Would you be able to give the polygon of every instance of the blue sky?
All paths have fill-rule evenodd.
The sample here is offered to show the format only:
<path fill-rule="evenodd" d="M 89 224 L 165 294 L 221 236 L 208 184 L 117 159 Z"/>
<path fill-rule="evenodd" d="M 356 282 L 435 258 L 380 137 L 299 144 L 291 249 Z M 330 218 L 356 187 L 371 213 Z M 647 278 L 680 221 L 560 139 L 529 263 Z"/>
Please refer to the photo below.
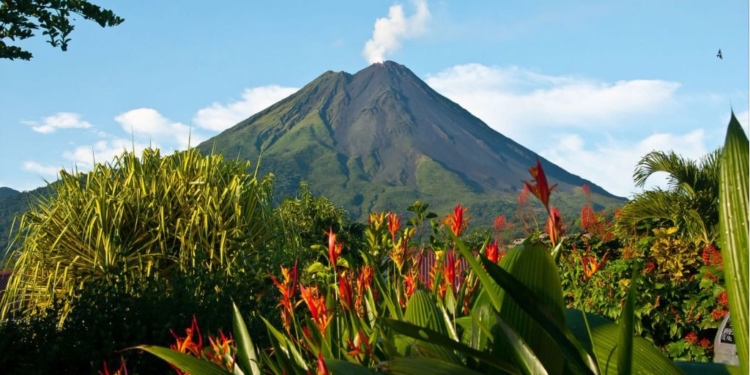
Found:
<path fill-rule="evenodd" d="M 159 146 L 166 153 L 209 138 L 295 91 L 327 70 L 355 72 L 382 58 L 404 64 L 439 92 L 463 106 L 493 128 L 570 171 L 624 197 L 640 190 L 632 186 L 632 171 L 639 158 L 652 150 L 673 150 L 687 157 L 698 158 L 722 144 L 731 107 L 745 127 L 748 123 L 748 2 L 743 0 L 713 1 L 635 1 L 605 2 L 575 1 L 451 1 L 421 0 L 248 2 L 231 0 L 208 6 L 206 1 L 183 0 L 179 2 L 95 1 L 125 18 L 123 25 L 105 30 L 90 22 L 77 22 L 68 53 L 49 47 L 41 35 L 19 44 L 34 54 L 33 61 L 0 61 L 0 185 L 26 191 L 54 180 L 60 168 L 88 170 L 94 162 L 108 161 L 125 149 Z M 715 57 L 720 48 L 724 59 Z M 658 177 L 651 184 L 663 184 Z"/>

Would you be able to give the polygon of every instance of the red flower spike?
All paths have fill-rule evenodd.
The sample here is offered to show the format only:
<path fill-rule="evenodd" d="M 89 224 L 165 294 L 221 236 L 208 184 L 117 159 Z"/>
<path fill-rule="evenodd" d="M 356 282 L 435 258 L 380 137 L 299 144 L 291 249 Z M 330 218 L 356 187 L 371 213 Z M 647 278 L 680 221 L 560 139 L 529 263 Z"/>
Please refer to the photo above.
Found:
<path fill-rule="evenodd" d="M 550 186 L 549 185 L 541 164 L 538 158 L 535 166 L 529 168 L 530 174 L 534 182 L 530 183 L 526 181 L 523 182 L 530 192 L 539 199 L 547 210 L 549 210 L 549 198 L 552 191 L 556 188 L 557 184 Z"/>
<path fill-rule="evenodd" d="M 335 268 L 336 267 L 338 258 L 342 252 L 343 244 L 336 241 L 336 236 L 331 227 L 328 232 L 324 232 L 328 235 L 328 248 L 330 265 Z"/>
<path fill-rule="evenodd" d="M 121 356 L 121 362 L 120 366 L 114 373 L 110 373 L 108 366 L 106 361 L 103 362 L 103 372 L 101 371 L 98 372 L 99 375 L 128 375 L 127 369 L 125 363 L 124 357 Z"/>
<path fill-rule="evenodd" d="M 351 276 L 346 277 L 346 278 L 339 274 L 338 279 L 339 283 L 338 286 L 339 296 L 341 305 L 344 310 L 349 311 L 354 307 L 352 295 L 352 283 Z"/>
<path fill-rule="evenodd" d="M 319 375 L 329 375 L 329 373 L 327 367 L 326 367 L 322 352 L 318 354 L 317 369 L 316 374 Z"/>
<path fill-rule="evenodd" d="M 728 298 L 726 290 L 725 290 L 718 296 L 717 297 L 717 302 L 722 306 L 728 306 Z"/>
<path fill-rule="evenodd" d="M 293 319 L 294 311 L 293 302 L 295 298 L 296 287 L 298 278 L 298 264 L 297 261 L 291 271 L 283 266 L 281 268 L 283 278 L 283 282 L 279 282 L 273 275 L 270 275 L 273 282 L 281 293 L 281 300 L 277 307 L 281 307 L 281 314 L 282 322 L 287 330 L 288 332 L 291 328 L 291 324 Z"/>
<path fill-rule="evenodd" d="M 307 306 L 312 318 L 322 335 L 325 337 L 326 329 L 333 317 L 329 316 L 326 305 L 325 296 L 320 295 L 317 287 L 313 286 L 307 287 L 300 285 L 302 300 L 300 303 L 304 302 Z"/>
<path fill-rule="evenodd" d="M 388 229 L 391 235 L 392 240 L 395 244 L 396 238 L 396 234 L 400 228 L 401 226 L 401 220 L 400 216 L 394 213 L 389 212 L 388 215 Z"/>
<path fill-rule="evenodd" d="M 498 232 L 499 232 L 505 229 L 507 220 L 505 216 L 503 215 L 498 215 L 494 220 L 493 225 L 493 229 Z"/>
<path fill-rule="evenodd" d="M 591 189 L 589 185 L 585 184 L 584 184 L 581 186 L 583 193 L 587 199 L 590 199 L 591 197 Z"/>
<path fill-rule="evenodd" d="M 551 242 L 553 246 L 557 244 L 564 231 L 563 229 L 562 220 L 560 212 L 556 207 L 552 207 L 549 212 L 549 213 L 546 225 L 546 231 L 549 236 Z"/>
<path fill-rule="evenodd" d="M 493 241 L 492 243 L 488 244 L 488 245 L 485 251 L 485 255 L 488 259 L 494 263 L 498 263 L 500 259 L 500 254 L 497 241 Z"/>
<path fill-rule="evenodd" d="M 701 348 L 705 350 L 711 349 L 713 345 L 712 346 L 711 341 L 706 338 L 702 338 L 704 339 L 701 339 L 698 345 Z"/>
<path fill-rule="evenodd" d="M 468 227 L 469 216 L 464 216 L 468 209 L 463 208 L 460 204 L 457 204 L 454 210 L 453 214 L 448 214 L 444 220 L 444 224 L 450 228 L 453 234 L 458 238 L 464 230 Z"/>

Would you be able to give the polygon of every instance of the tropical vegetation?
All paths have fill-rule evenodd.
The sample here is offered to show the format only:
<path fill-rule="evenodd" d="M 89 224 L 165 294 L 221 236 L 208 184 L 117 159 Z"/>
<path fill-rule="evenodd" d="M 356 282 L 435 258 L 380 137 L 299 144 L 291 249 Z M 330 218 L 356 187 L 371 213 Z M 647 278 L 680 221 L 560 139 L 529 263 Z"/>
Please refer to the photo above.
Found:
<path fill-rule="evenodd" d="M 747 330 L 734 330 L 741 367 L 676 360 L 710 361 L 712 333 L 729 310 L 735 327 L 747 327 L 748 138 L 732 115 L 724 148 L 715 152 L 717 198 L 706 198 L 710 183 L 678 173 L 663 202 L 682 202 L 670 208 L 696 212 L 701 222 L 688 223 L 645 210 L 648 200 L 635 199 L 616 213 L 597 212 L 585 185 L 581 189 L 584 206 L 574 226 L 554 205 L 555 186 L 550 184 L 540 162 L 529 169 L 531 176 L 519 198 L 519 219 L 512 225 L 529 229 L 527 238 L 514 246 L 504 233 L 511 222 L 499 215 L 492 230 L 471 232 L 471 209 L 459 204 L 447 215 L 437 216 L 422 202 L 414 202 L 405 215 L 391 212 L 371 212 L 367 224 L 356 224 L 324 197 L 316 197 L 303 185 L 298 196 L 287 198 L 274 207 L 272 194 L 273 176 L 259 177 L 251 165 L 191 151 L 164 157 L 149 149 L 139 158 L 130 152 L 86 175 L 65 172 L 53 198 L 46 199 L 21 219 L 16 248 L 8 259 L 15 273 L 2 303 L 4 321 L 0 328 L 0 367 L 11 373 L 167 373 L 170 365 L 179 374 L 340 373 L 624 373 L 742 373 L 747 370 Z M 638 167 L 644 180 L 657 169 L 657 154 L 649 154 Z M 534 196 L 546 214 L 541 220 L 528 212 L 527 199 Z M 707 164 L 695 163 L 697 176 Z"/>

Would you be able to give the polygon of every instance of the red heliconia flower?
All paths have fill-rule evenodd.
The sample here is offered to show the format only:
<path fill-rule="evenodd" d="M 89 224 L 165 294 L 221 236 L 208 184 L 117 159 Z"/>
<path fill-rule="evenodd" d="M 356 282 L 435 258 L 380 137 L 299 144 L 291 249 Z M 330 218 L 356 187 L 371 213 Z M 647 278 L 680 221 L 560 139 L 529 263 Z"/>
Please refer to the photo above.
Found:
<path fill-rule="evenodd" d="M 396 240 L 396 235 L 401 225 L 401 220 L 400 216 L 394 213 L 389 212 L 388 215 L 388 229 L 391 235 L 392 241 L 395 242 Z"/>
<path fill-rule="evenodd" d="M 208 360 L 225 369 L 231 371 L 234 369 L 234 355 L 233 350 L 234 344 L 232 339 L 220 331 L 220 337 L 216 341 L 213 337 L 209 336 L 209 342 L 212 349 L 212 353 L 207 353 L 206 356 Z"/>
<path fill-rule="evenodd" d="M 560 212 L 556 207 L 552 207 L 549 212 L 549 213 L 546 225 L 546 231 L 549 236 L 551 242 L 553 246 L 557 244 L 564 231 L 563 226 L 562 220 Z"/>
<path fill-rule="evenodd" d="M 584 274 L 587 279 L 592 277 L 595 273 L 602 269 L 606 263 L 611 253 L 607 252 L 598 263 L 596 255 L 590 252 L 590 247 L 587 247 L 585 254 L 580 257 Z"/>
<path fill-rule="evenodd" d="M 445 288 L 451 288 L 455 295 L 457 294 L 462 282 L 459 277 L 460 265 L 460 259 L 456 257 L 455 251 L 450 250 L 445 252 L 445 257 L 441 271 L 442 277 Z M 444 291 L 441 287 L 441 292 L 445 292 Z"/>
<path fill-rule="evenodd" d="M 404 276 L 404 290 L 406 297 L 410 297 L 416 290 L 417 284 L 417 271 L 412 269 L 408 274 Z"/>
<path fill-rule="evenodd" d="M 306 287 L 300 284 L 300 288 L 302 300 L 300 303 L 304 302 L 307 306 L 313 320 L 320 332 L 325 337 L 326 329 L 332 318 L 328 313 L 326 305 L 325 296 L 320 294 L 317 286 Z"/>
<path fill-rule="evenodd" d="M 547 210 L 549 210 L 549 198 L 552 191 L 556 188 L 557 184 L 550 186 L 548 184 L 547 178 L 544 172 L 541 164 L 538 158 L 536 165 L 529 168 L 530 174 L 534 182 L 530 184 L 528 181 L 524 181 L 525 185 L 531 193 L 539 199 Z"/>
<path fill-rule="evenodd" d="M 191 354 L 199 358 L 202 356 L 203 344 L 203 339 L 195 316 L 194 316 L 190 327 L 185 330 L 186 334 L 186 338 L 180 338 L 175 332 L 170 329 L 170 330 L 177 343 L 170 345 L 171 349 L 187 354 Z"/>
<path fill-rule="evenodd" d="M 453 234 L 457 237 L 459 237 L 463 231 L 467 228 L 470 217 L 464 215 L 469 210 L 464 208 L 458 203 L 454 209 L 453 214 L 448 214 L 444 220 L 444 224 L 450 228 Z"/>
<path fill-rule="evenodd" d="M 338 285 L 339 297 L 341 305 L 344 310 L 351 311 L 352 308 L 354 308 L 354 304 L 352 294 L 352 281 L 351 276 L 344 277 L 343 275 L 339 274 L 338 279 Z"/>
<path fill-rule="evenodd" d="M 294 267 L 290 270 L 282 266 L 281 267 L 283 281 L 279 282 L 273 275 L 270 275 L 273 282 L 281 294 L 281 300 L 278 305 L 281 309 L 281 314 L 282 322 L 287 330 L 290 330 L 294 312 L 293 302 L 295 298 L 296 287 L 298 279 L 298 264 L 296 261 Z"/>
<path fill-rule="evenodd" d="M 363 331 L 359 330 L 353 342 L 351 340 L 347 340 L 347 345 L 349 349 L 348 354 L 356 359 L 360 363 L 362 363 L 362 355 L 372 356 L 372 347 L 367 337 Z"/>
<path fill-rule="evenodd" d="M 318 356 L 317 366 L 316 375 L 329 375 L 328 369 L 327 368 L 321 351 Z"/>
<path fill-rule="evenodd" d="M 125 363 L 124 357 L 121 356 L 121 363 L 119 368 L 113 373 L 110 372 L 106 361 L 103 362 L 103 371 L 99 371 L 98 374 L 101 375 L 128 375 L 127 369 Z"/>
<path fill-rule="evenodd" d="M 500 259 L 500 252 L 499 250 L 497 241 L 493 241 L 487 245 L 487 247 L 485 251 L 485 255 L 488 259 L 494 263 L 498 263 Z"/>
<path fill-rule="evenodd" d="M 365 313 L 365 297 L 367 294 L 367 290 L 371 288 L 373 280 L 373 273 L 372 269 L 370 265 L 366 265 L 361 268 L 359 273 L 355 281 L 356 287 L 355 308 L 357 312 L 358 316 L 363 317 Z M 373 290 L 373 297 L 376 298 L 376 290 Z"/>
<path fill-rule="evenodd" d="M 337 260 L 342 252 L 343 244 L 336 241 L 336 236 L 331 227 L 328 232 L 324 232 L 328 235 L 328 249 L 330 265 L 335 268 L 337 264 Z"/>
<path fill-rule="evenodd" d="M 494 220 L 493 225 L 493 229 L 498 232 L 499 232 L 505 229 L 507 222 L 506 217 L 503 215 L 498 215 Z"/>
<path fill-rule="evenodd" d="M 580 216 L 581 222 L 581 229 L 588 233 L 596 234 L 597 228 L 599 221 L 597 216 L 595 212 L 590 204 L 585 204 L 581 210 Z"/>
<path fill-rule="evenodd" d="M 695 344 L 698 342 L 698 338 L 696 334 L 693 332 L 689 332 L 684 338 L 687 343 L 691 345 Z"/>

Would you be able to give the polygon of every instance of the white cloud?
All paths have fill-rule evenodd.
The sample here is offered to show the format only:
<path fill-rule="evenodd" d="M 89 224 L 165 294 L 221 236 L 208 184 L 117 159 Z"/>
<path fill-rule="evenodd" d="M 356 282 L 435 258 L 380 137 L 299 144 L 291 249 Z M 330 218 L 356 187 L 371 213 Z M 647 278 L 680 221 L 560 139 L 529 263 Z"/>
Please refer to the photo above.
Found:
<path fill-rule="evenodd" d="M 92 145 L 80 146 L 72 150 L 63 152 L 63 157 L 71 162 L 75 168 L 82 172 L 90 170 L 95 163 L 108 163 L 113 161 L 115 157 L 121 155 L 124 151 L 133 152 L 139 155 L 145 148 L 149 147 L 148 144 L 136 142 L 132 140 L 123 138 L 115 138 L 108 140 L 101 140 L 96 142 Z"/>
<path fill-rule="evenodd" d="M 402 40 L 409 39 L 422 35 L 427 31 L 427 23 L 431 16 L 426 0 L 414 0 L 413 2 L 416 9 L 416 13 L 410 17 L 405 17 L 403 6 L 399 4 L 391 6 L 387 18 L 378 18 L 375 22 L 372 38 L 367 41 L 362 52 L 363 56 L 370 64 L 385 61 L 385 55 L 396 51 L 400 48 Z"/>
<path fill-rule="evenodd" d="M 148 141 L 157 144 L 167 144 L 176 142 L 179 148 L 183 149 L 187 148 L 189 144 L 196 145 L 200 143 L 201 137 L 191 132 L 190 127 L 184 124 L 167 119 L 154 109 L 148 108 L 138 108 L 123 113 L 115 117 L 115 121 L 119 123 L 126 132 L 131 133 L 136 137 L 143 139 L 148 137 Z"/>
<path fill-rule="evenodd" d="M 60 112 L 56 114 L 42 118 L 41 121 L 22 121 L 22 123 L 31 126 L 34 131 L 45 134 L 53 133 L 58 129 L 85 128 L 89 128 L 93 126 L 88 122 L 83 120 L 79 114 L 70 112 Z"/>
<path fill-rule="evenodd" d="M 253 115 L 298 91 L 298 88 L 284 87 L 276 85 L 271 85 L 245 89 L 242 95 L 242 99 L 228 104 L 223 104 L 215 102 L 210 106 L 199 110 L 193 118 L 193 122 L 202 128 L 218 132 L 226 129 Z"/>
<path fill-rule="evenodd" d="M 23 164 L 23 170 L 34 173 L 40 175 L 46 179 L 51 179 L 57 177 L 58 173 L 63 168 L 46 165 L 43 165 L 37 162 L 33 161 L 25 161 Z"/>
<path fill-rule="evenodd" d="M 678 87 L 678 83 L 659 80 L 625 80 L 609 83 L 574 77 L 545 75 L 517 67 L 490 67 L 479 64 L 468 64 L 453 67 L 427 77 L 426 82 L 437 91 L 456 102 L 499 132 L 518 141 L 533 137 L 528 127 L 547 127 L 588 129 L 615 125 L 627 118 L 657 112 L 675 103 L 674 94 Z"/>
<path fill-rule="evenodd" d="M 685 158 L 697 160 L 712 150 L 707 149 L 703 129 L 698 129 L 684 134 L 657 133 L 635 142 L 630 142 L 626 140 L 609 138 L 600 143 L 590 144 L 578 134 L 567 133 L 554 136 L 557 141 L 554 146 L 540 152 L 541 155 L 569 172 L 589 179 L 609 192 L 616 195 L 626 197 L 643 190 L 634 186 L 632 175 L 639 160 L 648 153 L 655 150 L 664 151 L 672 150 Z M 666 188 L 666 175 L 662 173 L 657 173 L 648 180 L 645 189 L 649 189 L 658 186 Z"/>

